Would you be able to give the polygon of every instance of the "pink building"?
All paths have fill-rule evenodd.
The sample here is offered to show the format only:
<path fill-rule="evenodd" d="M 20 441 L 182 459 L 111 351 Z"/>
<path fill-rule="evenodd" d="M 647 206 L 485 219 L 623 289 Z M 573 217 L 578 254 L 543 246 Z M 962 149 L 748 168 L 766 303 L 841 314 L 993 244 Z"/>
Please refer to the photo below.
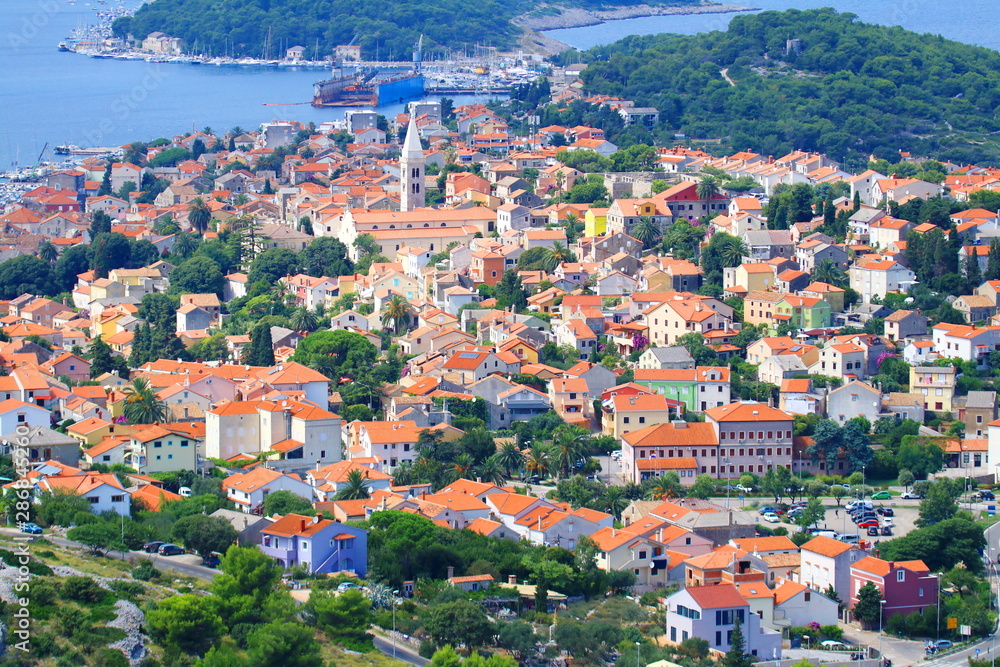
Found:
<path fill-rule="evenodd" d="M 938 596 L 938 578 L 930 575 L 930 570 L 922 560 L 902 561 L 886 561 L 869 555 L 851 565 L 850 608 L 854 607 L 858 600 L 858 593 L 865 584 L 871 582 L 879 589 L 885 602 L 884 607 L 885 618 L 898 614 L 909 614 L 937 604 Z"/>

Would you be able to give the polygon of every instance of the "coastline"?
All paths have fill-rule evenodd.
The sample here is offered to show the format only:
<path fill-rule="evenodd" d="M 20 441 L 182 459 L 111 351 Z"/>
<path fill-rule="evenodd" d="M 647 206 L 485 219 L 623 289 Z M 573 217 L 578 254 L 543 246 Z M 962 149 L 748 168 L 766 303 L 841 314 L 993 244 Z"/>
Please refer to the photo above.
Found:
<path fill-rule="evenodd" d="M 512 23 L 528 30 L 538 32 L 550 30 L 576 28 L 598 25 L 611 21 L 654 16 L 729 13 L 757 11 L 757 8 L 732 4 L 708 4 L 685 6 L 666 6 L 643 4 L 607 10 L 593 10 L 555 5 L 541 4 L 538 9 L 549 9 L 560 12 L 554 15 L 531 16 L 534 12 L 521 15 L 512 19 Z"/>

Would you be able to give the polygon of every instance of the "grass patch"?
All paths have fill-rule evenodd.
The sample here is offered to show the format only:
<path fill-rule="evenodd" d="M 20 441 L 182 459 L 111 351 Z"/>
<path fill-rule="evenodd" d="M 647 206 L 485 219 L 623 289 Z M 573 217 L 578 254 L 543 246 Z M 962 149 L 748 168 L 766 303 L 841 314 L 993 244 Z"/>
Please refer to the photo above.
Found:
<path fill-rule="evenodd" d="M 397 667 L 406 663 L 396 660 L 377 651 L 366 654 L 358 654 L 350 653 L 338 646 L 321 639 L 322 644 L 321 653 L 324 664 L 335 665 L 339 667 Z"/>

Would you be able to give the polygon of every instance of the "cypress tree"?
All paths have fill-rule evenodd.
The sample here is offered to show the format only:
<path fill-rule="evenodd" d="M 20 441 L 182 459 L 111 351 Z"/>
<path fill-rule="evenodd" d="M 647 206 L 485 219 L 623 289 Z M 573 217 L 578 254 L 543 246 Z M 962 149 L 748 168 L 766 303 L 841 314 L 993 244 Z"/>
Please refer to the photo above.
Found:
<path fill-rule="evenodd" d="M 990 242 L 990 247 L 986 272 L 984 276 L 985 280 L 1000 280 L 1000 239 L 995 238 Z"/>
<path fill-rule="evenodd" d="M 273 345 L 269 324 L 262 323 L 255 326 L 251 333 L 251 342 L 247 349 L 245 356 L 245 363 L 252 366 L 272 366 L 276 363 L 273 351 Z"/>

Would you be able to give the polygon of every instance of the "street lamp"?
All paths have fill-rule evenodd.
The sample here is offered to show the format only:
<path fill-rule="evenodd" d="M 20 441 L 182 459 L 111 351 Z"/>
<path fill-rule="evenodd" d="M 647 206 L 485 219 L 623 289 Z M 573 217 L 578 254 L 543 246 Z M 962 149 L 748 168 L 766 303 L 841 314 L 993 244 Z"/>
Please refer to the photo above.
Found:
<path fill-rule="evenodd" d="M 936 592 L 937 597 L 936 604 L 937 609 L 936 630 L 936 639 L 940 640 L 940 610 L 941 596 L 940 573 L 936 573 L 925 577 L 920 577 L 921 580 L 928 579 L 935 579 L 937 591 Z"/>
<path fill-rule="evenodd" d="M 393 659 L 396 659 L 396 615 L 397 597 L 399 594 L 399 590 L 392 590 L 392 606 L 393 628 L 392 644 L 393 650 Z"/>
<path fill-rule="evenodd" d="M 807 644 L 807 650 L 809 649 L 810 645 L 810 637 L 807 635 L 803 635 L 802 638 L 806 640 Z"/>
<path fill-rule="evenodd" d="M 879 646 L 878 650 L 879 654 L 879 659 L 884 665 L 884 657 L 882 651 L 882 633 L 884 617 L 884 611 L 885 605 L 887 601 L 883 598 L 880 602 L 879 634 Z"/>
<path fill-rule="evenodd" d="M 641 667 L 640 664 L 640 659 L 641 645 L 639 641 L 636 641 L 635 643 L 637 647 L 637 667 Z"/>

